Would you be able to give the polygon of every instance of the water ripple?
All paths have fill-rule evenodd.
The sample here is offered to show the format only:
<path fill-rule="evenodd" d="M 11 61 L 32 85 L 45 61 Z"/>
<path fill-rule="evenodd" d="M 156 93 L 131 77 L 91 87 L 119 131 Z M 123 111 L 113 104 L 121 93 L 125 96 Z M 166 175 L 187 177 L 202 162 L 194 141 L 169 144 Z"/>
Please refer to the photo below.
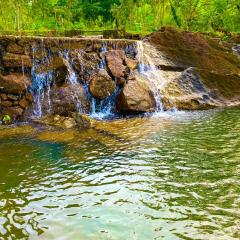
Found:
<path fill-rule="evenodd" d="M 45 139 L 40 141 L 37 135 L 30 137 L 21 136 L 0 138 L 0 239 L 85 239 L 139 239 L 143 240 L 158 239 L 240 239 L 240 223 L 240 176 L 240 122 L 239 117 L 240 109 L 234 108 L 228 110 L 197 112 L 181 112 L 173 114 L 158 114 L 145 118 L 131 118 L 99 123 L 96 128 L 82 132 L 76 132 L 72 141 L 55 142 Z M 9 150 L 14 146 L 14 151 Z"/>

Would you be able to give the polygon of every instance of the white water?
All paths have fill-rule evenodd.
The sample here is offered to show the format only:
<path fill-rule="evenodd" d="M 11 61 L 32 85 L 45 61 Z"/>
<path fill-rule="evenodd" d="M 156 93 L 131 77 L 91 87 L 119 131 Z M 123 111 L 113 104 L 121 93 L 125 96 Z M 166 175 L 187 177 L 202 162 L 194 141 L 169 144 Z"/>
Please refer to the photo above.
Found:
<path fill-rule="evenodd" d="M 117 94 L 118 95 L 119 90 L 120 89 L 116 88 L 113 94 L 107 98 L 103 100 L 98 100 L 91 96 L 89 92 L 87 92 L 87 94 L 89 97 L 91 104 L 91 110 L 90 115 L 92 118 L 99 119 L 109 118 L 114 115 L 113 110 L 115 106 L 116 98 Z M 101 61 L 99 65 L 99 69 L 105 69 L 106 67 L 106 60 L 107 44 L 103 44 L 101 48 Z"/>
<path fill-rule="evenodd" d="M 160 65 L 159 62 L 163 62 L 164 60 L 163 56 L 161 56 L 160 52 L 156 50 L 153 46 L 147 43 L 143 43 L 142 41 L 137 41 L 137 45 L 136 50 L 137 50 L 137 54 L 136 58 L 137 58 L 139 64 L 138 67 L 139 74 L 145 78 L 148 81 L 150 88 L 154 94 L 154 96 L 156 103 L 156 112 L 162 112 L 164 111 L 164 107 L 162 101 L 162 97 L 161 95 L 164 88 L 167 83 L 167 79 L 163 76 L 163 71 L 156 66 Z M 157 59 L 158 62 L 154 61 Z"/>
<path fill-rule="evenodd" d="M 74 96 L 74 98 L 76 102 L 76 106 L 79 113 L 83 112 L 81 101 L 79 98 L 78 93 L 78 87 L 80 87 L 80 83 L 78 82 L 78 78 L 76 73 L 73 68 L 72 63 L 72 62 L 69 57 L 69 51 L 64 51 L 66 52 L 60 52 L 59 55 L 63 57 L 64 61 L 65 64 L 68 70 L 68 72 L 67 81 L 71 84 Z M 80 58 L 80 54 L 78 54 L 78 58 Z"/>
<path fill-rule="evenodd" d="M 101 50 L 102 59 L 99 65 L 100 70 L 101 69 L 104 69 L 106 66 L 106 60 L 105 56 L 107 51 L 107 45 L 105 44 L 103 44 Z"/>
<path fill-rule="evenodd" d="M 46 63 L 50 62 L 48 58 L 43 59 L 38 64 L 35 58 L 35 53 L 36 49 L 34 48 L 32 49 L 33 55 L 33 64 L 31 73 L 32 77 L 32 85 L 30 91 L 32 92 L 34 100 L 33 109 L 33 116 L 36 117 L 40 117 L 44 115 L 44 107 L 47 114 L 51 112 L 51 100 L 50 96 L 51 86 L 53 75 L 53 71 L 50 71 L 42 73 L 37 73 L 36 69 L 38 65 L 44 64 L 44 62 Z M 46 102 L 48 103 L 44 105 L 45 101 Z"/>

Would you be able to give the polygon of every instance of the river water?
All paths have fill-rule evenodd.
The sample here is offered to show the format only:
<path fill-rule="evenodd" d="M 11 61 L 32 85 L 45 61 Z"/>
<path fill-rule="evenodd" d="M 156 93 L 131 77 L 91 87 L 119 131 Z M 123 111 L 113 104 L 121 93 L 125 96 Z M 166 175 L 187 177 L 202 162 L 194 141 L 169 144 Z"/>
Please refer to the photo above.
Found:
<path fill-rule="evenodd" d="M 240 239 L 240 108 L 230 108 L 215 111 L 164 113 L 155 114 L 151 116 L 100 122 L 92 129 L 81 131 L 72 130 L 64 131 L 49 130 L 23 126 L 13 129 L 0 128 L 0 239 L 41 239 L 118 240 L 185 239 Z"/>

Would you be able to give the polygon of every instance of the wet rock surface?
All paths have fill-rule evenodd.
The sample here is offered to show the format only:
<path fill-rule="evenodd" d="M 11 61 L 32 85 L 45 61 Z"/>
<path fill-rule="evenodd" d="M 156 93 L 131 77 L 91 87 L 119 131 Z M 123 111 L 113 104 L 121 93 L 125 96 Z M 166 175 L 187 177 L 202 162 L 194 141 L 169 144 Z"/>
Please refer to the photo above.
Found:
<path fill-rule="evenodd" d="M 136 75 L 133 79 L 128 82 L 124 87 L 117 98 L 117 110 L 121 112 L 131 113 L 148 112 L 154 111 L 156 104 L 153 93 L 150 89 L 148 83 L 145 79 L 138 75 Z"/>
<path fill-rule="evenodd" d="M 51 91 L 51 110 L 52 114 L 56 114 L 64 116 L 69 116 L 73 113 L 71 112 L 76 112 L 80 110 L 78 107 L 84 112 L 88 112 L 89 110 L 89 103 L 88 103 L 84 88 L 80 85 L 72 86 L 72 85 L 68 83 L 69 84 L 65 84 L 60 87 L 53 87 Z M 77 102 L 81 103 L 81 105 L 77 107 Z"/>
<path fill-rule="evenodd" d="M 73 113 L 73 119 L 75 120 L 76 124 L 79 129 L 88 129 L 94 126 L 95 121 L 92 118 L 85 114 L 75 113 Z"/>
<path fill-rule="evenodd" d="M 189 110 L 214 108 L 215 107 L 231 105 L 235 105 L 240 103 L 240 60 L 238 56 L 234 54 L 230 47 L 225 47 L 225 43 L 216 41 L 199 33 L 184 32 L 180 32 L 172 28 L 162 28 L 161 31 L 151 34 L 145 41 L 155 47 L 159 53 L 167 59 L 166 63 L 161 66 L 162 71 L 181 71 L 180 76 L 175 78 L 167 84 L 162 90 L 163 101 L 166 109 L 173 107 Z"/>
<path fill-rule="evenodd" d="M 109 97 L 114 92 L 115 88 L 115 84 L 111 77 L 108 74 L 106 70 L 101 70 L 95 75 L 94 75 L 90 81 L 89 86 L 89 90 L 92 95 L 93 96 L 98 99 L 103 99 Z"/>
<path fill-rule="evenodd" d="M 1 91 L 6 93 L 19 94 L 24 93 L 31 84 L 31 79 L 29 76 L 21 74 L 22 73 L 11 73 L 7 75 L 4 75 L 0 74 L 0 83 Z"/>
<path fill-rule="evenodd" d="M 126 69 L 126 66 L 124 66 L 126 56 L 123 50 L 111 50 L 106 53 L 106 57 L 107 65 L 110 71 L 113 76 L 114 77 L 119 78 L 124 77 Z"/>
<path fill-rule="evenodd" d="M 92 109 L 91 104 L 97 101 L 100 106 L 110 106 L 112 111 L 128 113 L 150 112 L 155 110 L 160 101 L 165 111 L 174 107 L 187 110 L 204 109 L 222 106 L 235 105 L 240 103 L 240 70 L 239 43 L 232 40 L 228 42 L 222 42 L 203 35 L 199 33 L 180 32 L 172 28 L 162 28 L 159 32 L 153 33 L 143 40 L 144 49 L 139 48 L 139 42 L 128 40 L 114 40 L 75 38 L 49 38 L 27 37 L 14 37 L 4 36 L 0 37 L 0 116 L 9 115 L 13 118 L 25 120 L 35 112 L 39 115 L 52 114 L 70 118 L 74 112 L 90 113 Z M 111 105 L 108 101 L 114 101 Z"/>

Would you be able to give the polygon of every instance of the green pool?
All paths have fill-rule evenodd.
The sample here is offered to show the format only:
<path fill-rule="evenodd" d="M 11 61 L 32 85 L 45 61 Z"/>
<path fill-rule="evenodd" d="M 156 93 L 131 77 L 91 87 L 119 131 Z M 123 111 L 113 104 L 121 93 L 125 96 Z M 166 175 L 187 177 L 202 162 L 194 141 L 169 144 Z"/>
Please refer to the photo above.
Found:
<path fill-rule="evenodd" d="M 81 131 L 72 130 L 64 131 L 25 126 L 13 128 L 0 128 L 0 239 L 24 239 L 119 240 L 186 239 L 240 239 L 240 107 L 214 111 L 188 112 L 157 114 L 150 117 L 123 119 L 101 122 L 92 129 Z"/>

